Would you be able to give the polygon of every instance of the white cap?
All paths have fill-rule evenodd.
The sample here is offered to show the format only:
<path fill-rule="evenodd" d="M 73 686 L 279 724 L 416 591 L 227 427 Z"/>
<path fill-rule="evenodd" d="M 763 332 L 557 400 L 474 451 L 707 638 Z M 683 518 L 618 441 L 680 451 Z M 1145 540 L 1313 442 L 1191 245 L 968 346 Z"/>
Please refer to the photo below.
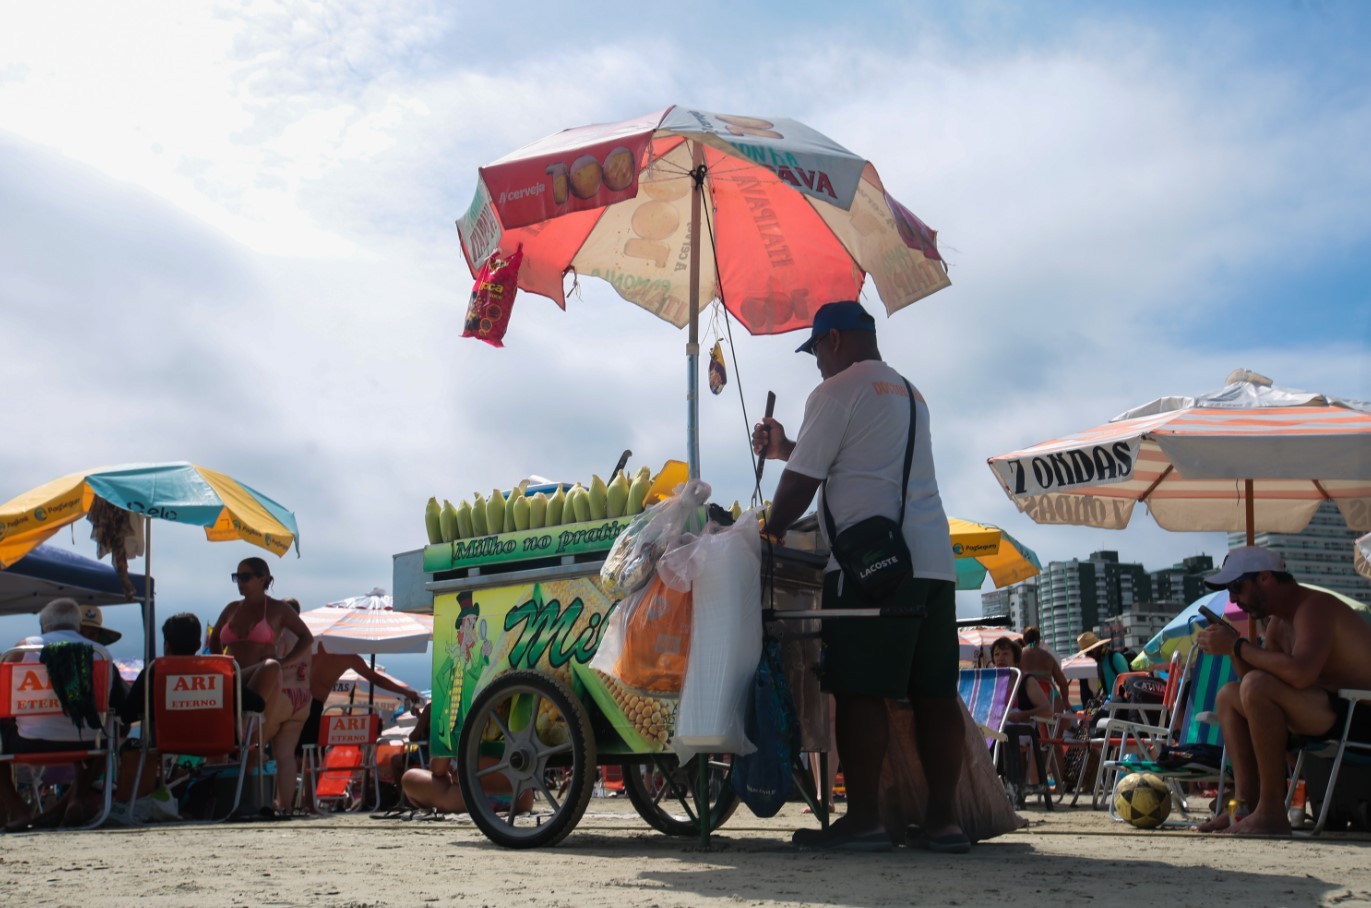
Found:
<path fill-rule="evenodd" d="M 1231 549 L 1219 571 L 1204 580 L 1205 584 L 1214 589 L 1223 589 L 1243 575 L 1259 573 L 1265 571 L 1286 571 L 1282 557 L 1262 546 L 1255 545 Z"/>

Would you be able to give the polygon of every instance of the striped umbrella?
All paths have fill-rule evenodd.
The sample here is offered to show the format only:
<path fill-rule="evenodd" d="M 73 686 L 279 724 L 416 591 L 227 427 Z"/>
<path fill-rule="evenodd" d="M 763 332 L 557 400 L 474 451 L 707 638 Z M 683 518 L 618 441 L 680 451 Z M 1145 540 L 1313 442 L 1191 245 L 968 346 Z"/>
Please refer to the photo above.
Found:
<path fill-rule="evenodd" d="M 1262 376 L 1239 369 L 1222 390 L 1197 397 L 1165 397 L 1126 412 L 1098 427 L 988 459 L 991 469 L 1017 507 L 1038 523 L 1083 525 L 1119 529 L 1127 525 L 1137 502 L 1145 502 L 1157 523 L 1167 530 L 1208 531 L 1247 531 L 1249 545 L 1257 530 L 1295 534 L 1304 529 L 1323 500 L 1335 501 L 1350 528 L 1371 530 L 1371 404 L 1275 387 Z"/>
<path fill-rule="evenodd" d="M 1354 544 L 1354 566 L 1357 572 L 1367 578 L 1371 578 L 1371 532 L 1358 538 Z"/>
<path fill-rule="evenodd" d="M 382 588 L 375 588 L 369 594 L 336 601 L 316 609 L 302 612 L 300 616 L 317 639 L 322 641 L 329 652 L 360 654 L 393 653 L 423 653 L 433 636 L 433 616 L 394 611 L 392 598 Z"/>
<path fill-rule="evenodd" d="M 88 515 L 98 499 L 144 519 L 145 573 L 151 577 L 151 518 L 202 526 L 209 541 L 243 540 L 281 556 L 294 544 L 298 552 L 298 532 L 294 515 L 272 499 L 221 472 L 183 462 L 156 464 L 130 464 L 93 469 L 64 476 L 22 494 L 0 506 L 0 570 L 5 569 L 67 525 Z M 155 655 L 154 635 L 150 632 L 155 624 L 155 585 L 146 584 L 144 598 L 144 655 L 150 661 Z"/>

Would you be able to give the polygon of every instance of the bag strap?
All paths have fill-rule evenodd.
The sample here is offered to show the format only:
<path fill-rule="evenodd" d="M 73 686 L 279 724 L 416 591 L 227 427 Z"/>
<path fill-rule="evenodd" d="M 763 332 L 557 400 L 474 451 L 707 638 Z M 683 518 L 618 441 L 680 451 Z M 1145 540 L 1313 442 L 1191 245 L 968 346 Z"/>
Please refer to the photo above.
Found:
<path fill-rule="evenodd" d="M 907 494 L 907 487 L 912 465 L 912 458 L 915 439 L 917 413 L 914 392 L 908 380 L 902 377 L 907 393 L 910 405 L 910 415 L 908 436 L 904 456 L 899 516 L 896 524 L 902 528 Z M 827 478 L 822 482 L 822 494 L 823 511 L 830 547 L 834 544 L 837 534 L 833 519 L 827 503 Z"/>

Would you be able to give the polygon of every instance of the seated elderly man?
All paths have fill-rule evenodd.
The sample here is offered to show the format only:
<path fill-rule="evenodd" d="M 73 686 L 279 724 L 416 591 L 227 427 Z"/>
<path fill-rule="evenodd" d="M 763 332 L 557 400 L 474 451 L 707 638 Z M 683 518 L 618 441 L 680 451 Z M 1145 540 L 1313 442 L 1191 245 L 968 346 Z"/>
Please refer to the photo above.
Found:
<path fill-rule="evenodd" d="M 1217 696 L 1218 714 L 1233 769 L 1236 794 L 1252 811 L 1232 822 L 1224 811 L 1198 829 L 1204 832 L 1224 831 L 1241 835 L 1290 835 L 1291 829 L 1284 806 L 1288 734 L 1292 733 L 1317 740 L 1340 736 L 1346 717 L 1346 702 L 1336 696 L 1338 688 L 1371 689 L 1371 627 L 1339 598 L 1301 586 L 1287 571 L 1281 557 L 1259 545 L 1232 549 L 1220 570 L 1204 581 L 1213 589 L 1225 589 L 1253 620 L 1268 620 L 1263 644 L 1250 643 L 1226 624 L 1206 628 L 1198 637 L 1199 646 L 1207 653 L 1230 656 L 1241 680 L 1226 685 Z"/>
<path fill-rule="evenodd" d="M 75 782 L 53 807 L 36 817 L 17 793 L 9 767 L 0 768 L 0 805 L 3 809 L 7 832 L 25 828 L 31 825 L 79 824 L 87 820 L 85 800 L 99 771 L 99 760 L 91 760 L 75 765 Z M 78 742 L 92 740 L 94 733 L 66 716 L 21 717 L 0 724 L 0 733 L 6 753 L 36 753 L 69 750 Z M 118 633 L 103 627 L 99 610 L 92 606 L 93 614 L 87 616 L 75 600 L 63 598 L 51 601 L 39 614 L 41 636 L 24 638 L 20 645 L 47 645 L 61 643 L 112 642 L 120 637 Z M 24 661 L 38 661 L 38 653 L 24 655 Z M 117 678 L 116 674 L 111 677 L 112 686 Z"/>

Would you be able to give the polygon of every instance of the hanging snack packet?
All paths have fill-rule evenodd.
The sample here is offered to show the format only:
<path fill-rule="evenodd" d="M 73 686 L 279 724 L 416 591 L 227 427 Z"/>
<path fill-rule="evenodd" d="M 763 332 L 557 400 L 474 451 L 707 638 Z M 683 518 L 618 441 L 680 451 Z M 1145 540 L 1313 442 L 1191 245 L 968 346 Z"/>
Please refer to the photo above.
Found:
<path fill-rule="evenodd" d="M 711 351 L 710 356 L 708 375 L 709 387 L 712 393 L 716 395 L 720 394 L 727 383 L 727 373 L 724 361 L 721 343 L 717 340 Z"/>
<path fill-rule="evenodd" d="M 501 259 L 498 248 L 482 266 L 472 291 L 465 321 L 463 337 L 475 337 L 496 347 L 503 347 L 502 340 L 506 332 L 517 288 L 518 273 L 522 260 L 522 245 L 511 256 Z"/>

